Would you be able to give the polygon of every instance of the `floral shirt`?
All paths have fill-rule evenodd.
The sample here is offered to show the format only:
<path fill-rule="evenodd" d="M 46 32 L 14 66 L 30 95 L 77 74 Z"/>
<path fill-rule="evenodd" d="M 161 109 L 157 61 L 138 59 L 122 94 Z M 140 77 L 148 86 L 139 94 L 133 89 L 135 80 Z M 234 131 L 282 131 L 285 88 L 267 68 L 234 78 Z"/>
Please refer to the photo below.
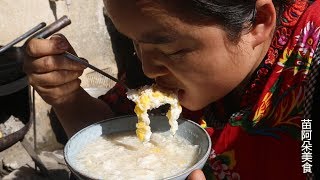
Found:
<path fill-rule="evenodd" d="M 287 7 L 281 16 L 270 47 L 264 59 L 255 72 L 245 90 L 240 102 L 241 110 L 233 113 L 230 117 L 225 117 L 228 121 L 221 127 L 213 126 L 216 117 L 215 113 L 225 115 L 221 101 L 215 103 L 215 111 L 211 111 L 210 107 L 194 112 L 183 109 L 183 117 L 199 122 L 206 129 L 212 138 L 213 147 L 207 164 L 203 169 L 207 179 L 240 179 L 248 180 L 252 179 L 259 180 L 266 179 L 270 180 L 281 179 L 295 180 L 306 179 L 306 175 L 303 171 L 301 155 L 301 122 L 306 116 L 305 104 L 310 70 L 315 61 L 315 54 L 317 50 L 320 33 L 320 17 L 318 13 L 320 9 L 320 0 L 314 1 L 311 5 L 305 0 L 296 0 L 293 4 Z M 126 99 L 125 90 L 119 84 L 100 98 L 110 105 L 117 115 L 133 114 L 134 104 Z"/>

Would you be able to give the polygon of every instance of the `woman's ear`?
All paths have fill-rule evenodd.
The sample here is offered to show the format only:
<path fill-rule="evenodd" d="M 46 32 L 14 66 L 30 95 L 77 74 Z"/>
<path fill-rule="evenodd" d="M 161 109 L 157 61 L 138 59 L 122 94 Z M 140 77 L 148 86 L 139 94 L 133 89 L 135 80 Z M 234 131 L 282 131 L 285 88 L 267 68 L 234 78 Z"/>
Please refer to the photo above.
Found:
<path fill-rule="evenodd" d="M 257 0 L 256 3 L 256 16 L 251 29 L 249 33 L 251 37 L 252 46 L 253 48 L 264 42 L 269 39 L 272 38 L 276 23 L 276 11 L 274 5 L 271 0 Z"/>

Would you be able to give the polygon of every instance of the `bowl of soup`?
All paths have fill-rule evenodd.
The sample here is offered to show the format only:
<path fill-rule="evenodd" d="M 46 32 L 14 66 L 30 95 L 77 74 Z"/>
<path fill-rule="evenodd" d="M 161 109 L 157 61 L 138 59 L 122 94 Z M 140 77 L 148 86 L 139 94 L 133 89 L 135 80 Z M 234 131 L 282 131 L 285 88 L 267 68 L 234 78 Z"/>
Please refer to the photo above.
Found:
<path fill-rule="evenodd" d="M 201 126 L 190 120 L 178 118 L 178 129 L 173 136 L 170 132 L 170 126 L 166 116 L 156 115 L 150 117 L 150 125 L 152 134 L 149 142 L 141 142 L 137 137 L 135 131 L 138 120 L 136 116 L 125 116 L 108 119 L 89 126 L 79 131 L 69 139 L 64 149 L 64 154 L 67 165 L 73 174 L 79 179 L 170 179 L 185 179 L 194 169 L 201 169 L 204 165 L 210 153 L 211 147 L 211 141 L 209 135 Z"/>

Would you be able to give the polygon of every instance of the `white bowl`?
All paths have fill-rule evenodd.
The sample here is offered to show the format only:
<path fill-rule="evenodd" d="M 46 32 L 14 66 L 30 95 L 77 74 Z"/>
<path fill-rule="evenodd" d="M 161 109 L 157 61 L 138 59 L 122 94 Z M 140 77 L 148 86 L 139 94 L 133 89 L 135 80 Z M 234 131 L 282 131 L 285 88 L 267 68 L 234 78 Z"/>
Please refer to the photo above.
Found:
<path fill-rule="evenodd" d="M 81 171 L 77 166 L 76 156 L 78 155 L 81 149 L 89 143 L 95 141 L 98 137 L 112 133 L 132 131 L 136 130 L 137 116 L 124 116 L 122 117 L 112 118 L 96 123 L 85 128 L 81 130 L 71 137 L 67 143 L 64 149 L 64 156 L 67 164 L 69 168 L 79 180 L 86 179 L 96 179 L 85 173 Z M 196 160 L 194 165 L 180 173 L 164 179 L 175 179 L 180 180 L 186 179 L 191 172 L 196 169 L 202 169 L 210 153 L 211 147 L 211 141 L 209 136 L 207 132 L 200 126 L 194 122 L 189 120 L 183 119 L 178 119 L 178 125 L 177 135 L 184 138 L 189 141 L 193 145 L 199 145 L 199 152 L 197 155 Z M 152 132 L 164 132 L 169 131 L 170 127 L 166 116 L 150 116 L 150 124 Z"/>

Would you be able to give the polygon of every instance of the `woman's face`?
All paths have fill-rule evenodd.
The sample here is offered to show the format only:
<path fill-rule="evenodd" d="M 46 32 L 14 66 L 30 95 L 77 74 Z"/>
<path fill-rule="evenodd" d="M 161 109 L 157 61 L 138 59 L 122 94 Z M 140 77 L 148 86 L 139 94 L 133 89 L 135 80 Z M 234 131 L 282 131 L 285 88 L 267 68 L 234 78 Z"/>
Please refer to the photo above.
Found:
<path fill-rule="evenodd" d="M 240 42 L 236 44 L 231 43 L 222 29 L 215 25 L 199 26 L 186 23 L 177 18 L 162 12 L 143 8 L 141 5 L 137 5 L 135 0 L 131 0 L 125 2 L 117 0 L 105 0 L 106 6 L 111 19 L 118 30 L 120 32 L 133 40 L 137 54 L 142 63 L 142 67 L 144 72 L 149 78 L 153 78 L 160 87 L 173 90 L 178 90 L 179 102 L 185 107 L 191 110 L 198 110 L 226 95 L 241 83 L 257 66 L 261 60 L 261 52 L 256 52 L 257 50 L 252 46 L 250 34 L 242 35 Z"/>

